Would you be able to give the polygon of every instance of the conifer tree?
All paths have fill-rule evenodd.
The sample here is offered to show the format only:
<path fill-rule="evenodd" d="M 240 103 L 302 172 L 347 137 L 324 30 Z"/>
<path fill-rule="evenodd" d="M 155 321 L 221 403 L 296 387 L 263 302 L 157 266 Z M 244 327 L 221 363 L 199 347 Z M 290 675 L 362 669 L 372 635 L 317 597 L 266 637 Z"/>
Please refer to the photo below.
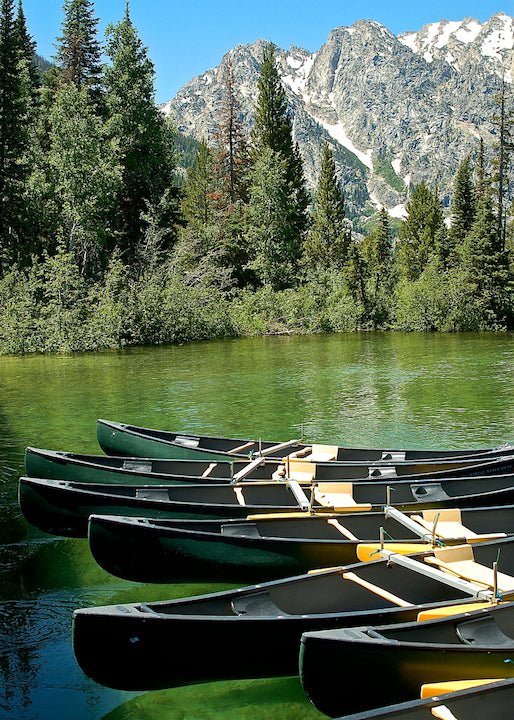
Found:
<path fill-rule="evenodd" d="M 462 266 L 471 295 L 483 312 L 483 329 L 490 328 L 505 327 L 508 317 L 511 313 L 513 292 L 512 276 L 509 269 L 508 255 L 501 238 L 498 234 L 497 218 L 494 209 L 494 204 L 491 191 L 485 191 L 478 200 L 475 220 L 462 246 Z"/>
<path fill-rule="evenodd" d="M 397 255 L 400 272 L 406 279 L 415 280 L 420 276 L 434 250 L 436 236 L 443 225 L 443 217 L 441 207 L 438 199 L 437 188 L 433 192 L 422 179 L 420 184 L 415 187 L 406 206 L 408 215 L 400 229 L 397 247 Z"/>
<path fill-rule="evenodd" d="M 128 1 L 123 20 L 107 29 L 107 52 L 112 64 L 105 69 L 107 120 L 108 135 L 118 143 L 120 163 L 123 169 L 122 185 L 118 199 L 118 223 L 119 245 L 126 260 L 134 259 L 147 227 L 145 216 L 149 208 L 161 207 L 160 216 L 167 218 L 168 226 L 161 235 L 163 249 L 171 246 L 176 238 L 175 227 L 168 219 L 176 213 L 177 194 L 173 189 L 174 169 L 173 135 L 166 120 L 154 103 L 154 67 L 130 18 Z M 166 198 L 167 209 L 161 206 Z"/>
<path fill-rule="evenodd" d="M 196 155 L 194 166 L 189 169 L 186 183 L 184 184 L 181 205 L 183 215 L 188 224 L 201 225 L 206 225 L 212 220 L 213 210 L 213 196 L 214 192 L 213 173 L 214 160 L 206 142 L 202 140 L 199 144 Z"/>
<path fill-rule="evenodd" d="M 372 295 L 374 303 L 376 304 L 381 289 L 385 287 L 390 270 L 392 261 L 392 245 L 390 223 L 389 216 L 386 209 L 382 207 L 379 212 L 377 224 L 371 233 L 366 237 L 362 243 L 362 253 L 366 261 L 368 274 L 373 281 Z"/>
<path fill-rule="evenodd" d="M 514 123 L 514 109 L 509 106 L 510 95 L 503 77 L 502 81 L 500 92 L 495 97 L 497 112 L 492 118 L 492 123 L 496 130 L 497 137 L 496 152 L 491 161 L 494 171 L 491 179 L 496 189 L 496 200 L 497 230 L 501 243 L 505 245 L 506 232 L 508 187 L 509 181 L 509 172 L 514 144 L 512 134 Z"/>
<path fill-rule="evenodd" d="M 306 238 L 304 252 L 306 261 L 310 266 L 326 269 L 342 267 L 346 259 L 350 234 L 346 224 L 344 198 L 337 179 L 333 154 L 327 143 L 325 143 L 315 199 L 315 208 L 311 228 Z"/>
<path fill-rule="evenodd" d="M 102 110 L 102 98 L 103 92 L 102 85 L 101 46 L 97 36 L 97 29 L 98 19 L 94 17 L 94 6 L 92 0 L 65 0 L 63 7 L 64 19 L 62 25 L 62 34 L 58 39 L 57 52 L 54 59 L 59 69 L 59 80 L 65 83 L 72 82 L 79 90 L 85 87 L 98 110 Z"/>
<path fill-rule="evenodd" d="M 245 202 L 247 198 L 247 175 L 249 164 L 249 155 L 247 137 L 243 127 L 241 106 L 237 94 L 237 88 L 231 61 L 226 62 L 223 72 L 224 82 L 224 91 L 222 100 L 220 118 L 214 138 L 215 145 L 217 149 L 217 159 L 215 171 L 220 190 L 226 197 L 230 205 L 239 200 Z"/>
<path fill-rule="evenodd" d="M 452 207 L 451 228 L 450 235 L 454 245 L 459 245 L 470 230 L 474 220 L 476 210 L 474 184 L 472 178 L 472 171 L 470 158 L 468 155 L 460 164 L 455 177 L 454 192 Z"/>
<path fill-rule="evenodd" d="M 284 161 L 281 165 L 285 172 L 283 192 L 287 193 L 287 201 L 282 201 L 282 210 L 287 213 L 283 219 L 284 226 L 282 235 L 287 235 L 287 242 L 281 244 L 282 248 L 288 247 L 290 254 L 287 260 L 289 264 L 297 265 L 302 253 L 304 236 L 308 228 L 308 219 L 307 210 L 309 201 L 305 186 L 302 162 L 298 146 L 293 139 L 292 124 L 288 114 L 285 92 L 281 83 L 275 57 L 275 49 L 272 43 L 267 43 L 264 49 L 258 85 L 259 93 L 255 111 L 254 126 L 251 134 L 252 146 L 251 151 L 255 169 L 250 173 L 250 197 L 254 189 L 260 196 L 265 189 L 262 184 L 264 175 L 271 179 L 272 175 L 265 171 L 261 161 L 266 154 L 267 162 L 271 156 Z M 283 275 L 292 283 L 298 272 L 290 272 L 290 267 Z M 270 195 L 275 194 L 275 188 L 270 188 Z"/>
<path fill-rule="evenodd" d="M 32 46 L 26 29 L 22 7 L 18 6 L 18 14 L 15 19 L 13 0 L 2 0 L 0 7 L 0 267 L 23 261 L 30 252 L 26 232 L 26 213 L 24 197 L 30 166 L 30 160 L 28 156 L 29 137 L 34 117 L 34 108 L 36 93 L 30 69 L 32 58 L 28 59 L 29 51 Z"/>

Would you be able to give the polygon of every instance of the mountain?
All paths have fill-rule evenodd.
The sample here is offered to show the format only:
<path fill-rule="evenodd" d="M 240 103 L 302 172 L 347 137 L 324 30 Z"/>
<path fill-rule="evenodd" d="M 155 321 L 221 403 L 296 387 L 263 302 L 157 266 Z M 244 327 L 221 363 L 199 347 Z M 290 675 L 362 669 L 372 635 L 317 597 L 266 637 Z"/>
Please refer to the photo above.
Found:
<path fill-rule="evenodd" d="M 326 43 L 315 53 L 293 46 L 287 51 L 277 48 L 276 53 L 293 120 L 293 127 L 304 161 L 307 180 L 311 188 L 315 188 L 324 142 L 328 141 L 333 148 L 339 178 L 344 189 L 349 216 L 362 221 L 378 206 L 384 205 L 393 216 L 402 216 L 410 184 L 424 181 L 438 187 L 444 205 L 450 205 L 454 175 L 460 162 L 468 153 L 476 151 L 480 136 L 488 147 L 495 141 L 490 119 L 495 109 L 494 98 L 501 86 L 502 78 L 512 83 L 514 72 L 514 19 L 500 12 L 483 25 L 470 18 L 457 23 L 444 20 L 424 26 L 420 31 L 396 36 L 376 21 L 361 20 L 349 27 L 340 27 L 331 31 Z M 223 92 L 223 67 L 230 60 L 239 91 L 244 121 L 251 127 L 264 40 L 257 40 L 254 44 L 236 46 L 224 56 L 219 66 L 192 79 L 162 109 L 172 115 L 179 130 L 198 138 L 211 138 L 216 129 Z"/>

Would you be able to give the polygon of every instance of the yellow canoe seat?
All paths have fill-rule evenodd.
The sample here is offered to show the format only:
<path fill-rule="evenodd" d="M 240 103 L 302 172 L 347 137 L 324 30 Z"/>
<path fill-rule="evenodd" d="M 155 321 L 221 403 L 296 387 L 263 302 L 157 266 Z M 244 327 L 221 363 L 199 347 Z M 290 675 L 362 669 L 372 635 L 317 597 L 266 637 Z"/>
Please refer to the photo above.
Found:
<path fill-rule="evenodd" d="M 332 461 L 337 459 L 338 451 L 338 447 L 336 446 L 323 445 L 317 444 L 313 444 L 311 454 L 306 457 L 306 460 L 315 463 L 327 462 Z"/>
<path fill-rule="evenodd" d="M 505 678 L 495 678 L 491 679 L 477 679 L 471 680 L 445 681 L 425 684 L 421 686 L 421 693 L 420 697 L 424 699 L 479 686 L 502 681 Z"/>
<path fill-rule="evenodd" d="M 493 603 L 489 602 L 477 602 L 473 603 L 465 603 L 451 606 L 447 606 L 420 611 L 417 616 L 417 621 L 421 622 L 423 621 L 442 618 L 454 615 L 481 609 L 485 609 L 493 606 Z"/>
<path fill-rule="evenodd" d="M 319 483 L 314 489 L 314 498 L 321 506 L 325 507 L 334 508 L 334 511 L 341 512 L 371 511 L 372 507 L 371 503 L 357 503 L 353 497 L 353 488 L 352 483 L 324 482 L 326 483 Z"/>
<path fill-rule="evenodd" d="M 431 510 L 427 510 L 423 511 L 422 515 L 411 515 L 411 519 L 415 520 L 429 531 L 432 531 L 435 520 L 438 514 L 440 516 L 436 525 L 435 536 L 442 539 L 464 538 L 470 542 L 481 542 L 506 537 L 506 533 L 498 533 L 478 534 L 463 525 L 461 510 L 457 508 L 447 508 L 449 509 Z"/>
<path fill-rule="evenodd" d="M 389 551 L 405 555 L 427 552 L 433 552 L 432 546 L 426 543 L 392 542 L 385 542 L 383 548 Z M 381 548 L 380 543 L 361 543 L 357 545 L 357 556 L 360 561 L 364 562 L 373 561 L 381 558 L 379 552 Z"/>
<path fill-rule="evenodd" d="M 471 545 L 460 545 L 458 546 L 434 550 L 434 556 L 425 558 L 425 562 L 435 565 L 444 571 L 449 572 L 461 578 L 492 589 L 494 585 L 494 574 L 492 569 L 475 562 L 473 553 L 473 549 Z M 498 572 L 497 577 L 498 591 L 503 593 L 510 592 L 514 592 L 514 577 Z"/>

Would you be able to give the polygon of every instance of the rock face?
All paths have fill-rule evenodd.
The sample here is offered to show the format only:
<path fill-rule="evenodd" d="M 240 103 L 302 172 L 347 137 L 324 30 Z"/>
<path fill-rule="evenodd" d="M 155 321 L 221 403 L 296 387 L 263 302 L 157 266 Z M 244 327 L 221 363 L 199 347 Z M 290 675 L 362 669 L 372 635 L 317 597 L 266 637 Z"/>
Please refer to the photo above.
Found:
<path fill-rule="evenodd" d="M 498 13 L 483 25 L 470 18 L 458 23 L 444 21 L 424 26 L 421 31 L 395 36 L 378 22 L 361 20 L 350 27 L 335 28 L 317 54 L 292 46 L 288 52 L 277 48 L 276 56 L 288 98 L 295 136 L 302 154 L 308 185 L 315 188 L 324 142 L 328 141 L 333 149 L 339 178 L 344 189 L 349 214 L 356 218 L 376 206 L 384 205 L 392 215 L 401 215 L 410 184 L 425 181 L 438 186 L 443 204 L 450 204 L 454 175 L 459 164 L 468 153 L 476 151 L 481 136 L 487 146 L 494 142 L 490 118 L 495 112 L 494 98 L 501 86 L 502 78 L 511 83 L 514 75 L 514 19 Z M 218 67 L 192 79 L 162 109 L 171 114 L 180 131 L 209 141 L 216 129 L 223 92 L 223 67 L 230 60 L 238 88 L 245 123 L 251 128 L 264 40 L 258 40 L 251 45 L 237 46 L 226 54 Z"/>

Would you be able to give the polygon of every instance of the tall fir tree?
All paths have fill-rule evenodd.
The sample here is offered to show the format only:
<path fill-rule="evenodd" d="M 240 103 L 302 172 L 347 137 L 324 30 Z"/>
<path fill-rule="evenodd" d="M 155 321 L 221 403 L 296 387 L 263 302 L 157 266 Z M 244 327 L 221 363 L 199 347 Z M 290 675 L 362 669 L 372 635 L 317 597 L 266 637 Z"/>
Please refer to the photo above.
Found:
<path fill-rule="evenodd" d="M 443 225 L 443 214 L 438 198 L 437 188 L 432 191 L 423 180 L 413 190 L 406 206 L 407 216 L 400 229 L 397 247 L 397 256 L 400 274 L 408 280 L 415 280 L 420 276 L 435 248 L 435 240 Z"/>
<path fill-rule="evenodd" d="M 101 112 L 103 107 L 103 84 L 101 59 L 102 49 L 97 36 L 98 19 L 94 17 L 94 5 L 92 0 L 65 0 L 63 7 L 64 17 L 61 29 L 62 33 L 57 39 L 57 51 L 54 59 L 59 71 L 59 80 L 65 83 L 72 82 L 79 90 L 85 88 L 98 111 Z"/>
<path fill-rule="evenodd" d="M 460 245 L 470 230 L 474 220 L 476 211 L 475 189 L 472 177 L 471 157 L 468 155 L 460 164 L 455 177 L 454 190 L 450 231 L 450 236 L 454 245 Z"/>
<path fill-rule="evenodd" d="M 282 208 L 287 214 L 283 220 L 287 230 L 288 240 L 287 245 L 291 252 L 288 262 L 297 265 L 302 255 L 304 238 L 309 226 L 308 211 L 309 199 L 306 191 L 302 160 L 297 143 L 293 139 L 293 130 L 291 120 L 289 116 L 285 92 L 280 79 L 275 54 L 275 46 L 270 42 L 264 46 L 258 86 L 259 92 L 254 115 L 254 125 L 251 135 L 251 151 L 255 169 L 258 165 L 257 193 L 262 193 L 262 167 L 259 163 L 267 149 L 283 160 L 285 172 L 285 191 L 288 197 Z M 255 180 L 254 173 L 250 173 L 250 196 L 253 191 Z M 286 272 L 290 282 L 298 273 Z"/>
<path fill-rule="evenodd" d="M 497 107 L 497 111 L 491 119 L 497 135 L 496 151 L 491 160 L 493 171 L 491 180 L 496 190 L 496 200 L 497 230 L 500 242 L 505 246 L 508 203 L 509 175 L 514 144 L 513 134 L 514 122 L 514 110 L 511 106 L 511 93 L 503 76 L 500 90 L 495 97 L 495 103 Z"/>
<path fill-rule="evenodd" d="M 30 134 L 33 122 L 36 93 L 30 68 L 29 53 L 32 46 L 26 28 L 22 7 L 18 5 L 18 13 L 15 18 L 13 0 L 2 0 L 0 7 L 0 222 L 0 265 L 3 269 L 16 262 L 24 262 L 30 253 L 30 240 L 27 236 L 27 217 L 24 197 L 30 168 L 30 159 L 28 155 Z"/>
<path fill-rule="evenodd" d="M 333 154 L 327 143 L 325 143 L 318 182 L 314 201 L 315 207 L 311 227 L 305 242 L 304 254 L 306 262 L 312 267 L 326 269 L 341 268 L 347 259 L 347 254 L 350 237 L 350 232 L 346 222 L 344 199 L 337 177 Z"/>
<path fill-rule="evenodd" d="M 177 194 L 173 187 L 174 179 L 174 168 L 173 134 L 168 123 L 155 104 L 154 67 L 131 19 L 127 2 L 124 18 L 115 25 L 110 25 L 107 30 L 107 53 L 112 63 L 105 69 L 107 120 L 108 135 L 118 143 L 120 163 L 123 169 L 122 185 L 118 199 L 118 228 L 119 246 L 126 260 L 134 259 L 148 227 L 146 219 L 148 211 L 160 206 L 159 215 L 166 221 L 167 227 L 160 227 L 161 244 L 163 249 L 171 246 L 176 238 L 175 222 L 170 219 L 176 216 Z"/>
<path fill-rule="evenodd" d="M 512 313 L 513 287 L 513 279 L 509 267 L 508 255 L 502 239 L 498 233 L 497 215 L 494 210 L 494 203 L 491 189 L 479 196 L 474 223 L 464 241 L 461 252 L 463 269 L 469 293 L 480 310 L 482 317 L 481 329 L 495 329 L 509 325 Z"/>
<path fill-rule="evenodd" d="M 379 212 L 376 225 L 372 231 L 363 241 L 361 247 L 362 254 L 365 260 L 368 274 L 372 281 L 372 297 L 375 307 L 378 301 L 379 295 L 388 285 L 392 262 L 392 243 L 390 223 L 390 219 L 386 209 L 382 207 Z"/>

